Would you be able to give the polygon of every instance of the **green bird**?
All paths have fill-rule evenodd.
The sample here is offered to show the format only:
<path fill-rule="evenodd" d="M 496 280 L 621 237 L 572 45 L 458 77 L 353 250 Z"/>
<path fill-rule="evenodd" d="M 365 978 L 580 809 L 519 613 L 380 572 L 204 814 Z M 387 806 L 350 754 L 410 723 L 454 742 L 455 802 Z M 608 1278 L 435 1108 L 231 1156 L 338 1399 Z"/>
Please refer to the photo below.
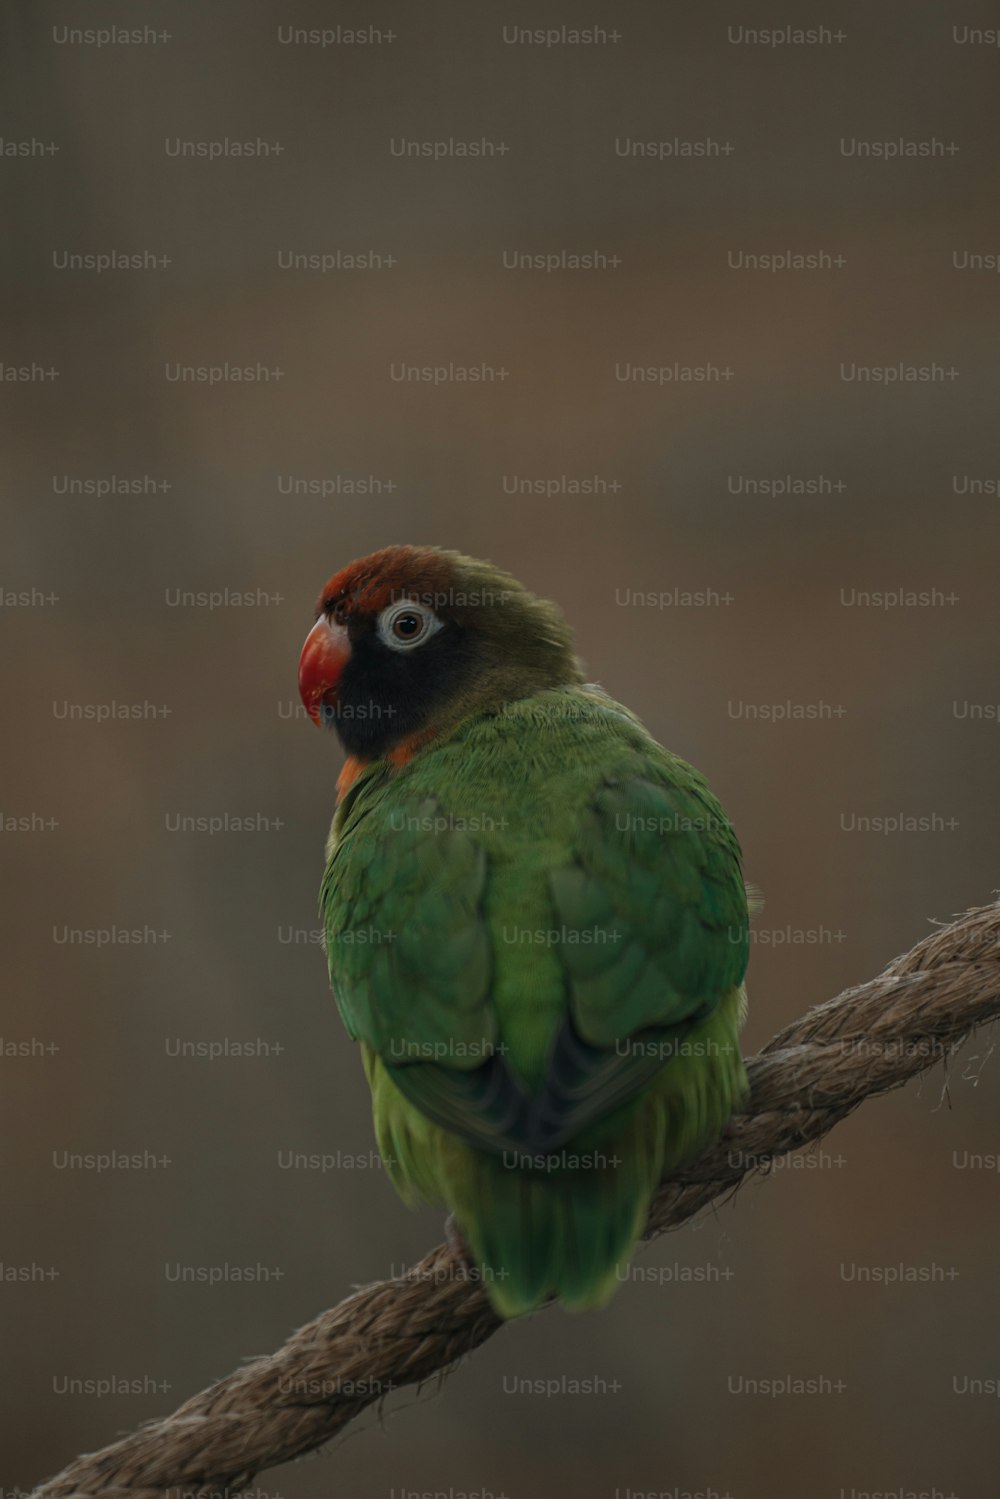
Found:
<path fill-rule="evenodd" d="M 738 1037 L 745 1010 L 748 910 L 738 839 L 700 772 L 657 744 L 634 715 L 584 678 L 570 630 L 556 607 L 488 563 L 434 548 L 393 546 L 346 566 L 324 588 L 300 661 L 300 693 L 312 719 L 335 730 L 346 753 L 320 897 L 332 987 L 346 1030 L 362 1049 L 380 1154 L 401 1197 L 445 1206 L 497 1314 L 514 1318 L 555 1297 L 568 1309 L 598 1308 L 613 1292 L 640 1236 L 659 1180 L 721 1134 L 747 1088 Z"/>

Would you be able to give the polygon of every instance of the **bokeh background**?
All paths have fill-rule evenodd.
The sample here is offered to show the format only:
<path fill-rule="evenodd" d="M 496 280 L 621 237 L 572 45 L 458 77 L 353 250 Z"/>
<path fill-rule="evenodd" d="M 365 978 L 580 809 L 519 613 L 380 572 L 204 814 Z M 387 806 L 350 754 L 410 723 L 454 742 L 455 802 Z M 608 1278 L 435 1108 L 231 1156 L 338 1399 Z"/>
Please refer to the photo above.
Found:
<path fill-rule="evenodd" d="M 0 1488 L 5 1499 L 264 1351 L 357 1285 L 413 1261 L 441 1236 L 439 1214 L 407 1212 L 375 1165 L 363 1073 L 329 998 L 314 906 L 340 755 L 296 710 L 296 660 L 320 585 L 343 563 L 389 542 L 431 542 L 490 557 L 565 607 L 592 675 L 710 778 L 743 839 L 747 873 L 767 895 L 751 959 L 748 1053 L 806 1007 L 872 975 L 941 919 L 992 899 L 997 880 L 998 374 L 998 68 L 989 5 L 798 5 L 794 24 L 828 28 L 817 42 L 751 43 L 741 29 L 784 24 L 786 14 L 729 5 L 406 5 L 76 4 L 13 0 L 5 22 L 3 444 L 4 937 Z M 262 1496 L 615 1494 L 828 1495 L 907 1489 L 968 1499 L 995 1493 L 996 1401 L 966 1391 L 996 1374 L 1000 1071 L 984 1035 L 916 1085 L 865 1107 L 812 1154 L 793 1159 L 715 1214 L 647 1248 L 610 1309 L 584 1318 L 550 1313 L 504 1331 L 442 1386 L 396 1394 L 320 1457 L 260 1475 Z M 602 1395 L 543 1399 L 506 1393 L 516 1379 L 564 1375 L 604 1380 Z M 400 364 L 486 366 L 507 376 L 476 384 L 393 379 Z M 435 159 L 394 154 L 401 141 L 489 141 L 503 153 Z M 280 379 L 192 384 L 171 370 L 225 364 L 282 371 Z M 175 155 L 177 141 L 280 144 L 281 153 L 216 159 Z M 504 256 L 598 254 L 600 269 L 507 269 Z M 144 1169 L 70 1169 L 64 1152 L 168 1158 Z M 592 43 L 515 41 L 512 27 L 603 27 Z M 692 383 L 620 379 L 627 365 L 731 371 Z M 826 1380 L 823 1395 L 747 1396 L 741 1380 Z M 375 27 L 366 43 L 291 41 L 279 28 Z M 67 255 L 166 257 L 145 270 L 70 269 Z M 248 1283 L 191 1284 L 177 1267 L 264 1267 Z M 284 270 L 289 255 L 377 258 L 373 269 Z M 175 832 L 178 817 L 252 818 L 255 832 Z M 141 43 L 74 41 L 73 27 L 151 28 Z M 361 1156 L 355 1169 L 285 1169 L 288 1153 Z M 751 271 L 743 255 L 818 255 L 814 268 Z M 68 1380 L 136 1380 L 142 1394 L 69 1394 Z M 926 155 L 860 156 L 854 141 L 924 144 Z M 851 371 L 903 365 L 932 378 L 860 382 Z M 927 818 L 927 830 L 862 831 L 858 819 Z M 252 1056 L 177 1055 L 210 1043 L 251 1043 Z M 252 599 L 219 607 L 178 600 L 225 589 Z M 144 932 L 144 942 L 96 944 L 112 929 Z M 629 140 L 671 144 L 653 157 L 627 154 Z M 886 608 L 857 604 L 863 590 L 897 595 Z M 709 141 L 713 154 L 681 155 L 671 143 Z"/>

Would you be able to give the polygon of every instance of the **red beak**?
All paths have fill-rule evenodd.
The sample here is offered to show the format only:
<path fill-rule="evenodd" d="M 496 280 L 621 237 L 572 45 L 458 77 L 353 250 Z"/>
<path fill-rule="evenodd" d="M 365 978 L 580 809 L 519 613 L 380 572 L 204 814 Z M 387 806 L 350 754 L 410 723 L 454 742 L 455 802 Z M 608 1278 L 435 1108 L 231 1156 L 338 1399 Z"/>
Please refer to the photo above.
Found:
<path fill-rule="evenodd" d="M 339 681 L 345 665 L 351 654 L 346 627 L 333 622 L 323 615 L 316 622 L 305 641 L 299 663 L 299 689 L 302 700 L 310 717 L 318 726 L 322 726 L 322 706 L 336 707 Z"/>

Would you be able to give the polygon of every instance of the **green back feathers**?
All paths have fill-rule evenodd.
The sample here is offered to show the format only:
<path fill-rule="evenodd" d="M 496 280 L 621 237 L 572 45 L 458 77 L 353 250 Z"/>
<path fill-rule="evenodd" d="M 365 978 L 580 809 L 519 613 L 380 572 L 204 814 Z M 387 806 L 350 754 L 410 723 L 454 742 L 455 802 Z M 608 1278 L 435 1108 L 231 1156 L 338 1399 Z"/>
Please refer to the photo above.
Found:
<path fill-rule="evenodd" d="M 549 689 L 462 722 L 399 769 L 378 761 L 361 775 L 337 811 L 321 895 L 332 985 L 346 1028 L 367 1050 L 379 1138 L 401 1190 L 448 1201 L 482 1264 L 506 1275 L 490 1294 L 509 1316 L 556 1292 L 570 1305 L 592 1305 L 613 1288 L 615 1266 L 634 1243 L 663 1164 L 724 1122 L 743 1077 L 735 1040 L 748 947 L 747 906 L 736 837 L 700 774 L 653 742 L 635 718 L 594 688 Z M 683 1056 L 683 1041 L 714 1025 L 728 1054 L 725 1061 Z M 581 1168 L 570 1160 L 582 1149 L 600 1154 L 606 1144 L 620 1162 Z"/>

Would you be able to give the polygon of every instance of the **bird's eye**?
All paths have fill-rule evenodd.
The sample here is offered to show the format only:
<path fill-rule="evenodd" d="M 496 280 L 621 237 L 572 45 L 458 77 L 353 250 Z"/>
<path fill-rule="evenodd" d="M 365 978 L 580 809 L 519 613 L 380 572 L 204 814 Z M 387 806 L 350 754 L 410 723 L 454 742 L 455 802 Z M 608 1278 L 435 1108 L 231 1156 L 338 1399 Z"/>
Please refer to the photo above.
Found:
<path fill-rule="evenodd" d="M 397 651 L 407 651 L 422 643 L 441 628 L 441 622 L 429 608 L 413 600 L 404 600 L 389 606 L 380 613 L 377 622 L 377 633 L 384 644 Z"/>
<path fill-rule="evenodd" d="M 331 616 L 335 623 L 339 625 L 343 625 L 347 623 L 347 607 L 346 600 L 342 599 L 338 599 L 331 608 Z"/>
<path fill-rule="evenodd" d="M 420 615 L 414 612 L 406 612 L 395 617 L 391 626 L 393 634 L 398 640 L 410 642 L 424 629 L 424 622 Z"/>

